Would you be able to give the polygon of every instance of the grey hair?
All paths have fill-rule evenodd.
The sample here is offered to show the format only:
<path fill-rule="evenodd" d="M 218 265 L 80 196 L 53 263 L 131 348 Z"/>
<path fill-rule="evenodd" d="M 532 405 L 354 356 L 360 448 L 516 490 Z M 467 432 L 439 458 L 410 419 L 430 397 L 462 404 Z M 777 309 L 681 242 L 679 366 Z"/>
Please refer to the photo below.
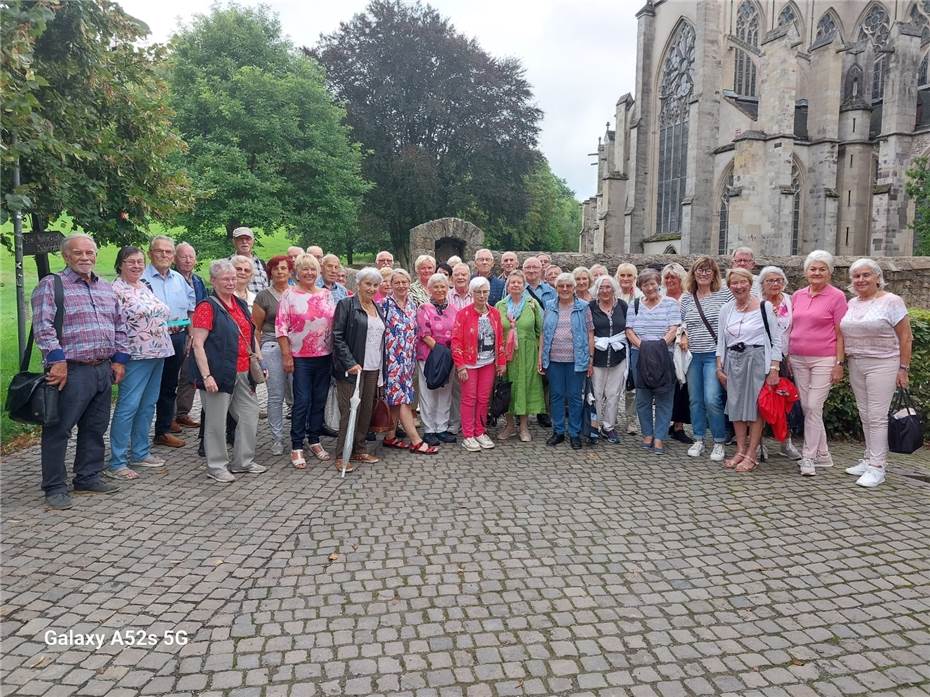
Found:
<path fill-rule="evenodd" d="M 255 271 L 255 266 L 251 258 L 246 256 L 237 254 L 230 257 L 229 261 L 234 265 L 243 261 L 248 262 L 252 270 L 253 276 Z"/>
<path fill-rule="evenodd" d="M 735 258 L 736 255 L 741 253 L 750 254 L 754 259 L 754 250 L 747 246 L 741 246 L 734 249 L 731 254 L 731 259 Z"/>
<path fill-rule="evenodd" d="M 463 266 L 466 271 L 466 272 L 470 274 L 470 267 L 466 264 L 465 263 L 460 261 L 460 262 L 456 263 L 452 268 L 452 273 L 454 274 L 457 269 Z"/>
<path fill-rule="evenodd" d="M 655 280 L 657 284 L 661 284 L 661 278 L 659 272 L 652 268 L 646 268 L 639 272 L 636 282 L 636 286 L 641 289 L 645 283 L 651 280 Z"/>
<path fill-rule="evenodd" d="M 157 235 L 152 237 L 149 241 L 149 250 L 151 251 L 153 247 L 156 242 L 169 242 L 175 248 L 175 241 L 171 238 L 167 236 L 163 235 Z"/>
<path fill-rule="evenodd" d="M 860 258 L 854 262 L 849 268 L 849 278 L 852 280 L 853 273 L 863 267 L 866 267 L 873 271 L 878 278 L 878 285 L 879 289 L 885 289 L 886 283 L 881 266 L 871 258 Z M 855 292 L 851 283 L 848 289 L 851 292 Z"/>
<path fill-rule="evenodd" d="M 411 277 L 409 273 L 405 269 L 401 268 L 395 268 L 392 273 L 391 278 L 396 275 L 399 275 L 405 278 L 409 281 L 411 281 Z"/>
<path fill-rule="evenodd" d="M 334 260 L 336 263 L 341 265 L 341 261 L 337 255 L 330 253 L 326 254 L 322 257 L 321 264 L 332 263 Z"/>
<path fill-rule="evenodd" d="M 578 266 L 573 269 L 572 274 L 577 280 L 577 275 L 583 274 L 587 276 L 589 284 L 589 287 L 592 281 L 592 276 L 591 272 L 589 268 L 584 266 Z"/>
<path fill-rule="evenodd" d="M 95 250 L 99 249 L 93 237 L 85 233 L 74 233 L 64 237 L 60 244 L 60 253 L 64 256 L 67 252 L 70 246 L 70 243 L 79 239 L 86 239 L 91 241 L 94 245 Z"/>
<path fill-rule="evenodd" d="M 374 283 L 376 285 L 381 285 L 382 279 L 380 272 L 375 267 L 367 266 L 358 271 L 355 276 L 356 284 L 357 286 L 364 282 Z"/>
<path fill-rule="evenodd" d="M 441 282 L 447 285 L 449 284 L 449 280 L 442 272 L 437 272 L 430 277 L 427 282 L 427 289 L 431 290 L 435 284 Z"/>
<path fill-rule="evenodd" d="M 235 267 L 232 261 L 228 259 L 217 259 L 210 263 L 209 274 L 211 279 L 215 278 L 224 273 L 232 271 L 231 272 L 236 273 Z"/>
<path fill-rule="evenodd" d="M 476 261 L 479 254 L 486 252 L 492 256 L 492 262 L 493 260 L 493 254 L 490 249 L 485 248 L 481 248 L 481 249 L 476 250 L 474 257 L 475 261 Z"/>
<path fill-rule="evenodd" d="M 196 255 L 196 249 L 190 243 L 185 241 L 186 242 L 181 242 L 176 245 L 175 251 L 178 252 L 183 248 L 190 248 L 192 252 Z"/>
<path fill-rule="evenodd" d="M 575 277 L 572 272 L 563 272 L 559 273 L 555 280 L 555 284 L 556 286 L 560 285 L 564 283 L 570 283 L 573 288 L 576 286 L 576 282 Z"/>
<path fill-rule="evenodd" d="M 813 263 L 824 263 L 827 267 L 830 274 L 832 274 L 834 269 L 834 258 L 832 254 L 824 250 L 813 250 L 806 258 L 803 267 L 805 274 Z"/>
<path fill-rule="evenodd" d="M 453 267 L 464 262 L 458 255 L 452 255 L 447 259 L 446 263 Z"/>
<path fill-rule="evenodd" d="M 478 290 L 487 288 L 486 289 L 490 290 L 490 285 L 489 281 L 486 277 L 480 276 L 476 276 L 470 280 L 468 288 L 469 293 L 471 294 Z"/>
<path fill-rule="evenodd" d="M 775 275 L 780 276 L 783 280 L 785 285 L 783 290 L 787 290 L 788 280 L 786 275 L 780 267 L 770 265 L 763 268 L 758 275 L 757 279 L 761 288 L 764 282 L 766 277 L 770 275 Z"/>
<path fill-rule="evenodd" d="M 593 293 L 596 298 L 599 293 L 600 287 L 605 283 L 610 285 L 615 298 L 618 298 L 620 294 L 620 286 L 616 279 L 608 274 L 600 276 L 594 281 L 593 288 Z"/>
<path fill-rule="evenodd" d="M 419 271 L 421 265 L 427 262 L 431 262 L 435 268 L 436 264 L 436 261 L 434 257 L 427 254 L 423 254 L 418 256 L 414 264 L 415 271 Z"/>

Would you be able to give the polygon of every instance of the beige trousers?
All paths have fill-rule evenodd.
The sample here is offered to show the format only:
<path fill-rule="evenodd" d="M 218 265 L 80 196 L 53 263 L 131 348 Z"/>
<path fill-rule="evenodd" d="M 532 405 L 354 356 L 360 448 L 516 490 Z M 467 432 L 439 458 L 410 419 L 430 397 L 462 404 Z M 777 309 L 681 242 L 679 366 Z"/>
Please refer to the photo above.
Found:
<path fill-rule="evenodd" d="M 804 442 L 801 456 L 813 460 L 829 455 L 827 436 L 823 421 L 823 407 L 832 385 L 831 374 L 835 361 L 834 357 L 793 356 L 789 357 L 795 384 L 798 390 L 802 409 L 804 413 Z"/>
<path fill-rule="evenodd" d="M 890 358 L 848 358 L 849 378 L 856 399 L 865 438 L 865 453 L 863 459 L 876 467 L 885 467 L 888 450 L 888 413 L 896 388 L 897 374 L 900 361 L 898 356 Z"/>
<path fill-rule="evenodd" d="M 259 415 L 259 402 L 249 382 L 247 371 L 237 373 L 233 394 L 222 392 L 211 393 L 200 389 L 200 397 L 204 412 L 204 447 L 208 470 L 225 470 L 230 466 L 235 470 L 248 469 L 255 461 L 256 444 Z M 226 422 L 227 412 L 237 420 L 234 443 L 232 461 L 229 460 L 226 443 Z"/>

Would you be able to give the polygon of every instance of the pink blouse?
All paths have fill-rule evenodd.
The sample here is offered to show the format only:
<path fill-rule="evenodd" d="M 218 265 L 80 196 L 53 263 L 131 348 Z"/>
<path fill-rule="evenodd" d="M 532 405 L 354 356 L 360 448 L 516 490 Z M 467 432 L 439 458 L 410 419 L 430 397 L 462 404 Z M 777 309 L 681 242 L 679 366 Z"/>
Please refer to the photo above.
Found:
<path fill-rule="evenodd" d="M 431 301 L 423 304 L 418 308 L 417 317 L 418 333 L 415 350 L 417 361 L 426 361 L 431 350 L 423 340 L 424 335 L 433 338 L 437 343 L 451 346 L 452 328 L 457 311 L 450 302 L 440 316 L 438 309 Z"/>
<path fill-rule="evenodd" d="M 792 295 L 793 313 L 790 340 L 790 351 L 792 355 L 802 356 L 823 357 L 834 356 L 836 351 L 836 330 L 847 310 L 847 302 L 844 293 L 832 285 L 827 285 L 819 294 L 811 296 L 809 287 L 801 288 Z"/>
<path fill-rule="evenodd" d="M 336 305 L 330 291 L 324 289 L 316 293 L 310 293 L 294 285 L 286 291 L 279 302 L 275 324 L 275 333 L 277 337 L 288 337 L 293 357 L 310 358 L 331 355 L 333 348 L 333 320 Z"/>

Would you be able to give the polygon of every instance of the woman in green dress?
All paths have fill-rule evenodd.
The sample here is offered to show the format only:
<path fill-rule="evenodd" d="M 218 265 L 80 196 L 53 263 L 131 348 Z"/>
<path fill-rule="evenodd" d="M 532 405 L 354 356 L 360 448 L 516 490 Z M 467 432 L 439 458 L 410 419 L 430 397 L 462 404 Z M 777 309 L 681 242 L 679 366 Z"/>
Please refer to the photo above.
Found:
<path fill-rule="evenodd" d="M 539 340 L 543 328 L 542 310 L 538 303 L 526 292 L 525 281 L 522 271 L 516 270 L 509 275 L 507 282 L 507 296 L 497 303 L 496 308 L 500 314 L 504 333 L 505 354 L 508 360 L 507 377 L 511 384 L 511 400 L 506 425 L 498 437 L 505 440 L 517 434 L 514 416 L 519 417 L 519 439 L 525 443 L 531 440 L 528 428 L 528 415 L 544 413 L 546 409 L 542 379 L 537 369 Z M 516 332 L 511 331 L 516 326 Z"/>

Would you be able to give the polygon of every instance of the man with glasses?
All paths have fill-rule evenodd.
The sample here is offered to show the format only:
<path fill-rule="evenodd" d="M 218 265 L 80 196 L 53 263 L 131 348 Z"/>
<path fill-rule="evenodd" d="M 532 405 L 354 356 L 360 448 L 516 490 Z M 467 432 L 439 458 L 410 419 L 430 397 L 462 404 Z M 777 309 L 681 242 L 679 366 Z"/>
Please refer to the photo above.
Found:
<path fill-rule="evenodd" d="M 751 248 L 743 246 L 735 249 L 732 254 L 731 259 L 731 267 L 738 268 L 743 268 L 751 273 L 755 270 L 756 263 L 754 259 L 754 253 Z M 758 277 L 753 273 L 753 281 L 750 294 L 754 297 L 761 297 L 761 289 Z"/>

